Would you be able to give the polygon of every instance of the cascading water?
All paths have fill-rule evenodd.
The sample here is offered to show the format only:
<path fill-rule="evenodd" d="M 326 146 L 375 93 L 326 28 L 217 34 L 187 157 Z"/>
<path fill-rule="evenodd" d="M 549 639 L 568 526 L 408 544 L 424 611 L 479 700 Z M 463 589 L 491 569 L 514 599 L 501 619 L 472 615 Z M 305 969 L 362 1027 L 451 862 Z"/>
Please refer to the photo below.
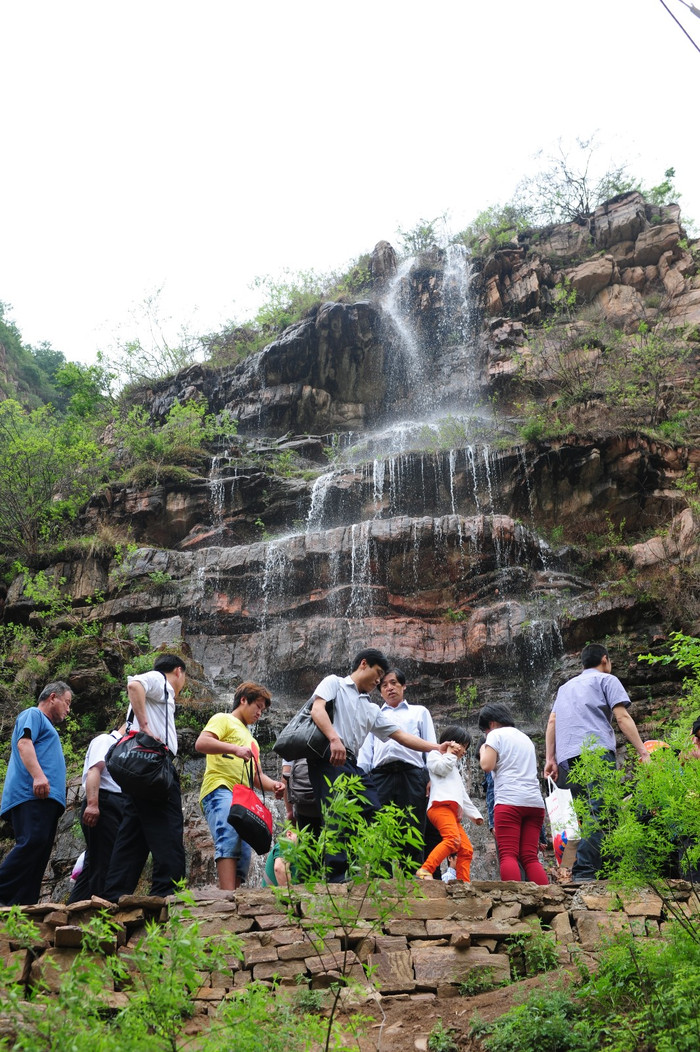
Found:
<path fill-rule="evenodd" d="M 502 652 L 517 657 L 528 689 L 536 678 L 539 659 L 558 649 L 554 600 L 544 607 L 539 592 L 563 593 L 565 586 L 556 576 L 545 579 L 545 555 L 538 537 L 512 519 L 513 478 L 522 490 L 521 450 L 508 461 L 485 440 L 479 407 L 477 315 L 470 263 L 462 247 L 450 246 L 428 261 L 406 260 L 390 283 L 380 305 L 387 320 L 384 348 L 385 414 L 371 430 L 340 433 L 335 445 L 333 466 L 309 486 L 300 530 L 296 520 L 288 522 L 296 531 L 250 547 L 238 560 L 240 584 L 222 583 L 222 608 L 255 626 L 230 660 L 238 675 L 255 676 L 284 689 L 284 670 L 298 668 L 300 654 L 311 678 L 315 668 L 347 661 L 348 653 L 332 659 L 334 641 L 340 637 L 349 648 L 379 641 L 397 662 L 433 667 L 436 677 L 464 676 L 469 669 L 497 669 Z M 212 518 L 222 515 L 216 473 L 223 474 L 219 459 L 212 466 Z"/>

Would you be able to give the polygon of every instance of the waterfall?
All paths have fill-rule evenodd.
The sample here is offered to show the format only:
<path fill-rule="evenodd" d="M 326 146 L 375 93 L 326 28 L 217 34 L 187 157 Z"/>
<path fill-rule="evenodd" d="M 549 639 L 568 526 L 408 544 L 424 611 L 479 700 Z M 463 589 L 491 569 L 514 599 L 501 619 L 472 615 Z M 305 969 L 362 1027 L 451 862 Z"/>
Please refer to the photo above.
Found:
<path fill-rule="evenodd" d="M 294 514 L 285 507 L 289 490 L 261 480 L 249 521 L 272 507 L 275 522 L 297 532 L 251 545 L 232 561 L 214 608 L 207 608 L 207 623 L 218 617 L 242 637 L 230 662 L 237 675 L 253 676 L 282 685 L 296 677 L 307 690 L 317 668 L 328 671 L 340 644 L 381 645 L 399 662 L 429 669 L 424 678 L 429 693 L 442 680 L 491 669 L 504 660 L 532 697 L 539 664 L 550 665 L 563 646 L 557 625 L 557 596 L 576 586 L 564 581 L 555 556 L 534 532 L 531 477 L 522 445 L 505 454 L 492 442 L 493 420 L 480 406 L 476 300 L 471 263 L 462 245 L 449 245 L 428 255 L 403 261 L 378 304 L 383 318 L 383 372 L 376 381 L 386 388 L 380 410 L 366 428 L 342 432 L 342 410 L 337 414 L 332 464 L 311 482 L 295 478 Z M 223 453 L 212 460 L 209 483 L 213 524 L 225 526 L 231 470 Z M 212 554 L 205 579 L 202 563 L 195 577 L 194 632 L 202 634 L 203 620 L 196 607 L 205 605 L 219 561 Z M 267 349 L 245 369 L 263 390 L 269 361 Z M 351 401 L 353 392 L 338 392 L 337 402 Z M 322 365 L 332 370 L 331 352 Z M 512 517 L 524 513 L 525 526 Z M 365 350 L 357 344 L 358 363 Z"/>
<path fill-rule="evenodd" d="M 352 617 L 361 617 L 369 615 L 372 611 L 372 600 L 371 587 L 372 583 L 371 564 L 371 537 L 370 522 L 351 525 L 351 564 L 350 597 L 345 616 Z"/>
<path fill-rule="evenodd" d="M 445 342 L 457 344 L 463 352 L 468 396 L 471 400 L 476 392 L 477 369 L 476 350 L 476 327 L 478 315 L 472 289 L 472 265 L 464 245 L 451 243 L 445 247 L 445 259 L 443 281 L 443 338 Z"/>
<path fill-rule="evenodd" d="M 382 300 L 381 304 L 384 315 L 389 321 L 395 337 L 393 341 L 408 378 L 412 385 L 413 401 L 422 401 L 424 384 L 424 372 L 425 364 L 418 337 L 410 314 L 410 273 L 416 262 L 415 257 L 409 257 L 401 263 L 392 279 Z M 395 382 L 399 377 L 393 377 Z"/>
<path fill-rule="evenodd" d="M 311 499 L 306 521 L 306 533 L 319 530 L 323 524 L 326 498 L 337 473 L 332 471 L 319 476 L 314 482 L 311 494 Z"/>

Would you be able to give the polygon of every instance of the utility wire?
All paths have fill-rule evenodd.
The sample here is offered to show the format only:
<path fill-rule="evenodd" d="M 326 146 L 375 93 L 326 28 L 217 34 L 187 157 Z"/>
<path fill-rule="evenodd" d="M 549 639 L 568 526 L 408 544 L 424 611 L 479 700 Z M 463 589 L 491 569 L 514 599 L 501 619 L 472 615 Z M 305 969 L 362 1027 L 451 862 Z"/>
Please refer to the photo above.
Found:
<path fill-rule="evenodd" d="M 695 16 L 700 18 L 700 10 L 692 3 L 687 3 L 686 0 L 679 0 L 682 4 L 688 8 Z"/>
<path fill-rule="evenodd" d="M 698 52 L 700 53 L 700 47 L 693 39 L 682 24 L 668 7 L 664 0 L 659 0 L 664 8 L 680 28 Z M 692 12 L 700 17 L 700 11 L 692 5 L 685 4 Z"/>

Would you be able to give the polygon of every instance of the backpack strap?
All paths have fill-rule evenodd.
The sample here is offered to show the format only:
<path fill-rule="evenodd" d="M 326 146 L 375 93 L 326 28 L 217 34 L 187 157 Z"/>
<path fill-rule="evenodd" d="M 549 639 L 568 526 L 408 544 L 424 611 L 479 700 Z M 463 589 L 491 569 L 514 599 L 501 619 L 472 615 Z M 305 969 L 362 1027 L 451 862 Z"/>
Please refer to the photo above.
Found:
<path fill-rule="evenodd" d="M 165 741 L 164 743 L 167 749 L 168 743 L 168 704 L 169 700 L 167 676 L 161 672 L 164 679 L 164 695 L 165 717 Z M 126 716 L 126 734 L 130 733 L 135 715 L 131 703 L 129 705 Z"/>

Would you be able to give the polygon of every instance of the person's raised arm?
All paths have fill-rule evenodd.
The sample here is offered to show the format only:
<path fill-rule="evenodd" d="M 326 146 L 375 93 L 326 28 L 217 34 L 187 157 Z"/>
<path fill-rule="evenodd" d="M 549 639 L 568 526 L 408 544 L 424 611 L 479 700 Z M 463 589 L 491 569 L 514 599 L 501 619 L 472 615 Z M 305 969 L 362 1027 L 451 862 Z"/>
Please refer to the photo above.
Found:
<path fill-rule="evenodd" d="M 444 754 L 450 746 L 451 742 L 444 742 L 439 745 L 434 742 L 430 742 L 422 739 L 401 729 L 398 729 L 388 736 L 400 744 L 415 751 L 426 753 L 436 751 Z"/>
<path fill-rule="evenodd" d="M 245 761 L 249 761 L 253 756 L 253 751 L 250 746 L 240 746 L 233 743 L 220 740 L 217 735 L 210 731 L 203 730 L 200 734 L 195 743 L 195 751 L 207 755 L 233 755 L 240 758 Z"/>
<path fill-rule="evenodd" d="M 612 710 L 618 726 L 620 730 L 627 740 L 634 748 L 638 755 L 641 762 L 648 762 L 650 759 L 650 754 L 644 746 L 635 723 L 624 704 L 617 704 Z"/>

